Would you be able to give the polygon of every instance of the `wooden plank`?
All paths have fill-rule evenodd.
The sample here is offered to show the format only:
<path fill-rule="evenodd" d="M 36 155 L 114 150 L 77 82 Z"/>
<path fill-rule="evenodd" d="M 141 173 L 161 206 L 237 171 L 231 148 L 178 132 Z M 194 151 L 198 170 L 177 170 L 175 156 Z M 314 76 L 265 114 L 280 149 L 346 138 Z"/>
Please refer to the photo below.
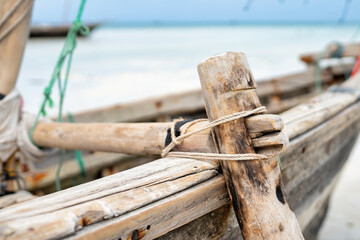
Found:
<path fill-rule="evenodd" d="M 198 184 L 217 175 L 217 172 L 212 164 L 188 159 L 163 159 L 148 164 L 145 168 L 143 166 L 129 170 L 124 174 L 116 174 L 84 185 L 76 190 L 76 194 L 69 193 L 75 188 L 62 191 L 60 195 L 70 190 L 66 197 L 59 196 L 59 193 L 52 194 L 42 197 L 42 201 L 30 201 L 28 206 L 37 206 L 38 210 L 35 214 L 31 211 L 26 211 L 21 207 L 14 206 L 12 209 L 9 208 L 2 210 L 12 212 L 14 214 L 20 214 L 24 218 L 28 218 L 32 219 L 27 223 L 37 222 L 36 226 L 33 232 L 37 237 L 52 238 L 63 237 L 93 223 L 125 214 L 130 211 L 129 207 L 136 211 L 137 208 L 145 207 L 156 199 L 157 201 Z M 17 223 L 17 217 L 14 218 L 10 215 L 6 214 L 9 217 L 0 220 L 6 222 L 7 228 L 2 232 L 9 232 Z M 64 214 L 60 218 L 53 214 L 48 214 L 54 211 L 59 211 Z M 34 215 L 40 216 L 44 214 L 47 216 L 46 221 L 42 221 Z M 19 234 L 24 234 L 31 239 L 31 235 L 28 235 L 28 228 L 24 227 L 25 231 Z M 221 202 L 214 194 L 212 204 L 217 200 L 221 206 Z M 51 223 L 62 228 L 49 229 Z M 132 198 L 130 206 L 126 201 L 130 200 L 128 197 Z M 201 195 L 205 198 L 206 189 Z M 83 208 L 84 202 L 87 206 L 87 209 Z M 210 194 L 220 193 L 217 190 Z M 218 183 L 223 185 L 223 182 L 217 181 Z M 212 186 L 211 182 L 206 184 Z M 15 237 L 14 234 L 8 237 Z M 225 197 L 223 201 L 228 201 Z M 183 211 L 180 207 L 178 211 Z M 75 218 L 74 211 L 77 213 Z M 109 185 L 110 181 L 114 183 Z"/>
<path fill-rule="evenodd" d="M 195 90 L 182 93 L 163 96 L 139 101 L 127 104 L 119 104 L 108 107 L 91 110 L 74 114 L 74 122 L 135 122 L 152 120 L 162 115 L 170 115 L 174 114 L 179 115 L 183 113 L 195 112 L 204 108 L 204 104 L 200 90 Z"/>
<path fill-rule="evenodd" d="M 311 98 L 316 96 L 318 94 L 314 92 L 310 92 L 312 93 L 306 93 L 301 95 L 297 95 L 293 97 L 290 97 L 283 99 L 282 98 L 277 96 L 271 97 L 269 101 L 266 103 L 267 111 L 270 113 L 275 114 L 279 114 L 295 106 L 305 102 Z"/>
<path fill-rule="evenodd" d="M 339 46 L 335 43 L 331 43 L 333 44 L 329 44 L 323 52 L 310 53 L 306 54 L 302 54 L 300 57 L 301 61 L 306 62 L 304 63 L 310 64 L 315 63 L 319 58 L 324 59 L 333 57 L 334 52 L 336 52 Z M 340 57 L 356 57 L 359 55 L 360 51 L 360 43 L 347 43 L 340 46 L 343 48 L 342 53 Z"/>
<path fill-rule="evenodd" d="M 138 161 L 134 161 L 138 157 L 123 154 L 113 153 L 108 153 L 96 152 L 96 153 L 83 156 L 83 159 L 87 176 L 86 180 L 92 180 L 98 177 L 101 170 L 103 168 L 109 167 L 121 162 L 123 163 L 125 168 L 127 167 L 130 168 L 136 166 L 136 162 L 137 164 L 148 162 L 147 160 L 142 158 L 138 159 Z M 40 189 L 46 193 L 54 192 L 54 182 L 58 166 L 52 166 L 43 171 L 40 170 L 31 174 L 25 175 L 25 180 L 27 184 L 27 190 L 33 191 L 39 189 Z M 83 181 L 79 167 L 76 159 L 71 159 L 64 162 L 60 176 L 63 189 L 69 187 L 73 185 L 72 179 L 75 178 L 79 181 Z"/>
<path fill-rule="evenodd" d="M 25 191 L 21 190 L 23 191 L 19 191 L 13 194 L 5 195 L 7 196 L 2 196 L 0 199 L 0 209 L 13 205 L 19 203 L 30 200 L 35 198 L 37 197 L 33 195 L 29 192 Z"/>

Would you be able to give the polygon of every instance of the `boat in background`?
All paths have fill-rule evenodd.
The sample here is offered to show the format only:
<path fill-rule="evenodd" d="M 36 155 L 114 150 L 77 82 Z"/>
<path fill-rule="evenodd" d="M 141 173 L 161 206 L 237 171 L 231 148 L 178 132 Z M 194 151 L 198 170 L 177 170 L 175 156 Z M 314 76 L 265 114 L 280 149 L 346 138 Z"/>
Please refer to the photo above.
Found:
<path fill-rule="evenodd" d="M 72 25 L 68 24 L 38 24 L 36 25 L 32 25 L 30 28 L 30 38 L 51 37 L 65 37 L 70 29 Z M 91 23 L 93 24 L 89 24 L 85 25 L 88 26 L 91 32 L 93 30 L 101 24 L 99 23 Z"/>

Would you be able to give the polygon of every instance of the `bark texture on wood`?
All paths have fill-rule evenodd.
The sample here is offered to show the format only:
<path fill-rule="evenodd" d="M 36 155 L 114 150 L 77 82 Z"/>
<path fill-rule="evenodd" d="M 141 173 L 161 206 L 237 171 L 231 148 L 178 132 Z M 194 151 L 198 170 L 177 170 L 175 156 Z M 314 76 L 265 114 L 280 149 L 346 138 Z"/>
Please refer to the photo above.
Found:
<path fill-rule="evenodd" d="M 0 22 L 4 21 L 3 25 L 0 24 L 0 39 L 2 35 L 4 38 L 0 40 L 0 93 L 6 95 L 14 88 L 20 67 L 25 46 L 29 33 L 31 13 L 32 10 L 33 0 L 24 0 L 17 6 L 18 1 L 8 0 L 2 0 L 0 4 Z M 9 31 L 14 24 L 15 26 L 13 30 Z M 14 13 L 10 14 L 13 9 L 14 9 Z"/>
<path fill-rule="evenodd" d="M 281 182 L 280 169 L 276 160 L 272 159 L 267 161 L 221 161 L 222 170 L 235 213 L 241 228 L 244 239 L 303 239 L 301 231 L 294 214 L 287 204 Z M 261 106 L 259 99 L 256 93 L 256 85 L 244 54 L 235 52 L 228 52 L 208 59 L 199 64 L 198 68 L 207 114 L 210 121 L 237 112 L 251 110 Z M 255 153 L 243 119 L 239 119 L 213 128 L 216 146 L 220 153 L 234 154 L 243 153 Z"/>

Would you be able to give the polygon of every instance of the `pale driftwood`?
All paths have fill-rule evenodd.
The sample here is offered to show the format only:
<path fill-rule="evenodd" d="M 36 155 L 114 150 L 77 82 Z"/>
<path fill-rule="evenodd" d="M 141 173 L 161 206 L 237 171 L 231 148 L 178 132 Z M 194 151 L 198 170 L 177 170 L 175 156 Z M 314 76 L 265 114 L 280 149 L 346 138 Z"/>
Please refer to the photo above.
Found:
<path fill-rule="evenodd" d="M 18 74 L 27 38 L 28 38 L 33 0 L 26 0 L 20 1 L 20 5 L 16 5 L 18 1 L 8 0 L 2 0 L 0 6 L 0 78 L 0 94 L 7 95 L 14 88 Z"/>
<path fill-rule="evenodd" d="M 281 181 L 280 170 L 277 159 L 265 161 L 220 161 L 227 188 L 233 205 L 234 211 L 240 225 L 244 239 L 303 239 L 301 231 L 294 214 L 287 204 Z M 256 92 L 256 85 L 244 53 L 228 52 L 208 59 L 198 65 L 198 69 L 207 115 L 211 121 L 236 112 L 253 110 L 261 105 Z M 220 153 L 234 154 L 245 153 L 255 153 L 243 119 L 239 119 L 213 128 L 216 148 Z"/>
<path fill-rule="evenodd" d="M 7 195 L 0 198 L 0 209 L 13 205 L 19 203 L 30 200 L 36 198 L 36 196 L 32 195 L 30 192 L 21 190 L 23 191 L 21 191 L 15 192 L 17 193 Z"/>
<path fill-rule="evenodd" d="M 333 57 L 334 52 L 336 52 L 338 48 L 338 46 L 336 43 L 332 43 L 327 46 L 327 47 L 323 52 L 319 53 L 314 53 L 304 54 L 300 56 L 300 59 L 304 62 L 308 64 L 310 64 L 315 63 L 318 59 L 322 59 L 331 58 Z M 340 57 L 357 57 L 360 51 L 360 43 L 348 43 L 346 44 L 342 44 L 342 49 L 343 47 L 342 53 Z"/>
<path fill-rule="evenodd" d="M 127 104 L 119 104 L 112 106 L 82 112 L 74 114 L 74 118 L 75 122 L 133 122 L 153 120 L 162 116 L 172 116 L 170 115 L 180 116 L 184 114 L 194 113 L 204 110 L 204 103 L 200 89 L 181 93 L 149 99 Z M 303 72 L 265 79 L 258 82 L 258 94 L 262 103 L 267 104 L 268 98 L 274 95 L 279 96 L 283 94 L 288 94 L 292 92 L 297 92 L 301 89 L 314 88 L 315 76 L 314 68 L 309 68 Z M 322 69 L 321 79 L 323 83 L 334 81 L 334 75 L 339 75 L 351 72 L 353 64 L 345 63 L 340 62 Z M 285 108 L 269 108 L 269 113 L 282 111 L 292 106 L 288 106 Z M 64 116 L 65 121 L 68 118 Z"/>
<path fill-rule="evenodd" d="M 93 239 L 99 238 L 106 239 L 120 238 L 125 239 L 134 235 L 139 234 L 147 239 L 162 235 L 169 231 L 195 219 L 228 203 L 228 199 L 223 178 L 219 176 L 205 181 L 194 181 L 187 190 L 178 190 L 180 186 L 185 187 L 186 176 L 203 176 L 219 168 L 215 165 L 194 160 L 186 160 L 171 159 L 157 161 L 142 166 L 57 193 L 48 195 L 28 202 L 16 205 L 0 211 L 0 237 L 7 236 L 14 239 L 25 235 L 29 239 L 38 239 L 67 237 Z M 290 201 L 290 205 L 294 207 L 301 219 L 302 212 L 309 208 L 300 206 L 303 202 L 309 206 L 317 199 L 316 194 L 323 191 L 324 186 L 328 185 L 327 181 L 323 183 L 317 172 L 305 177 L 303 183 L 293 186 L 289 181 L 301 174 L 295 169 L 290 171 L 290 166 L 295 166 L 305 173 L 311 170 L 313 166 L 309 165 L 301 165 L 302 161 L 309 158 L 309 162 L 328 161 L 314 154 L 319 146 L 323 146 L 325 155 L 332 156 L 335 150 L 345 144 L 344 137 L 355 136 L 359 127 L 359 119 L 360 103 L 356 103 L 329 120 L 292 140 L 288 148 L 281 156 L 285 176 L 284 181 Z M 143 207 L 134 207 L 135 202 L 138 203 L 151 196 L 152 201 L 144 201 Z M 327 147 L 326 141 L 333 142 L 334 137 L 340 135 L 334 143 L 337 148 Z M 323 172 L 337 172 L 342 166 L 335 165 L 332 170 Z M 302 189 L 309 184 L 318 188 Z M 152 190 L 157 187 L 164 190 L 160 193 Z M 173 189 L 169 194 L 167 185 Z M 302 151 L 304 145 L 310 148 Z M 300 201 L 307 199 L 306 195 L 310 197 L 308 201 Z M 348 131 L 339 135 L 344 129 Z M 320 169 L 326 165 L 318 165 Z M 343 153 L 339 157 L 345 157 Z"/>
<path fill-rule="evenodd" d="M 115 152 L 139 155 L 145 155 L 149 154 L 156 155 L 160 155 L 165 146 L 165 138 L 169 135 L 168 130 L 173 124 L 172 122 L 164 123 L 59 123 L 39 122 L 34 131 L 33 138 L 35 143 L 39 146 L 58 148 L 96 151 Z M 275 134 L 272 140 L 270 136 L 261 136 L 267 133 L 282 130 L 284 126 L 281 118 L 275 115 L 265 114 L 267 115 L 255 116 L 246 118 L 247 127 L 255 140 L 253 143 L 255 147 L 268 147 L 272 145 L 278 145 L 282 146 L 287 143 L 285 138 L 281 138 Z M 186 139 L 184 144 L 187 148 L 179 146 L 182 151 L 190 151 L 211 152 L 211 142 L 209 142 L 210 129 L 206 129 L 201 135 L 202 139 L 197 136 L 193 136 Z M 191 129 L 186 132 L 197 130 L 209 121 L 204 121 L 192 125 Z M 182 129 L 186 128 L 191 123 L 187 123 Z"/>
<path fill-rule="evenodd" d="M 42 236 L 38 234 L 44 229 L 44 238 L 53 238 L 64 237 L 77 231 L 88 225 L 113 217 L 123 215 L 130 211 L 146 207 L 155 200 L 161 202 L 164 197 L 171 197 L 164 202 L 175 202 L 188 206 L 193 201 L 192 199 L 209 197 L 208 205 L 216 204 L 220 207 L 224 203 L 228 202 L 225 191 L 221 194 L 223 182 L 216 178 L 212 181 L 205 183 L 209 188 L 213 187 L 213 183 L 219 186 L 217 191 L 208 191 L 206 187 L 202 188 L 200 192 L 191 190 L 191 194 L 188 198 L 184 197 L 172 200 L 172 195 L 186 189 L 196 185 L 217 175 L 216 166 L 208 163 L 187 159 L 162 159 L 128 171 L 125 175 L 117 174 L 89 183 L 82 185 L 82 190 L 78 189 L 75 195 L 72 192 L 74 188 L 62 191 L 60 195 L 69 191 L 67 197 L 59 196 L 59 193 L 51 194 L 41 198 L 45 201 L 36 202 L 33 200 L 27 203 L 33 206 L 38 206 L 36 212 L 23 211 L 19 205 L 4 210 L 19 214 L 24 218 L 32 217 L 33 221 L 25 221 L 29 224 L 36 222 L 38 227 L 34 226 L 34 232 L 38 232 L 37 237 Z M 9 237 L 20 237 L 19 233 L 31 239 L 31 235 L 27 235 L 29 226 L 25 227 L 23 232 L 15 226 L 17 219 L 7 214 L 6 219 L 1 217 L 1 221 L 7 222 L 6 226 L 1 233 L 9 233 L 12 229 L 16 229 L 16 235 L 10 233 Z M 130 221 L 125 219 L 127 228 L 118 230 L 132 233 L 134 229 L 131 229 L 131 222 L 135 225 L 137 221 Z M 60 218 L 48 213 L 55 211 L 61 211 L 64 215 Z M 182 217 L 185 224 L 187 220 L 185 210 L 180 207 L 178 211 L 183 212 Z M 152 234 L 157 234 L 156 229 L 161 232 L 161 227 L 157 228 L 155 223 L 151 223 L 151 227 L 156 231 Z M 35 216 L 47 215 L 46 221 L 39 222 L 40 219 Z M 168 218 L 169 227 L 177 223 Z M 51 231 L 47 226 L 53 225 L 58 226 Z M 194 212 L 199 213 L 196 209 L 200 206 L 195 206 Z M 161 225 L 165 221 L 156 221 Z M 99 237 L 99 235 L 93 234 L 93 238 Z M 222 194 L 225 194 L 221 201 L 220 199 Z M 128 202 L 130 195 L 132 200 Z M 151 207 L 150 211 L 156 210 Z M 203 203 L 203 207 L 208 204 Z M 158 209 L 160 214 L 162 209 Z M 106 238 L 105 234 L 102 238 Z"/>

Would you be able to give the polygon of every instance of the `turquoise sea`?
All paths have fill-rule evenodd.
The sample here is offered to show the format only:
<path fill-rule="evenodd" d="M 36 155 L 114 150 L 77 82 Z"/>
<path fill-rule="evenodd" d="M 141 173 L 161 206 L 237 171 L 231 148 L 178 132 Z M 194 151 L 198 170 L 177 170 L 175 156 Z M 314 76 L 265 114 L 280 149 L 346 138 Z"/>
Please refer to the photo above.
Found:
<path fill-rule="evenodd" d="M 248 25 L 162 26 L 105 26 L 97 28 L 89 37 L 80 39 L 74 55 L 67 95 L 65 101 L 65 111 L 77 111 L 110 104 L 127 102 L 147 97 L 177 92 L 200 87 L 196 68 L 198 63 L 206 58 L 225 51 L 241 51 L 246 54 L 256 80 L 302 70 L 306 67 L 299 61 L 298 54 L 314 51 L 319 51 L 332 41 L 348 42 L 354 35 L 359 25 L 254 25 Z M 25 110 L 33 112 L 37 111 L 42 97 L 42 92 L 48 81 L 63 43 L 63 39 L 54 38 L 50 39 L 29 39 L 25 53 L 19 77 L 17 87 L 22 93 L 25 101 Z"/>

